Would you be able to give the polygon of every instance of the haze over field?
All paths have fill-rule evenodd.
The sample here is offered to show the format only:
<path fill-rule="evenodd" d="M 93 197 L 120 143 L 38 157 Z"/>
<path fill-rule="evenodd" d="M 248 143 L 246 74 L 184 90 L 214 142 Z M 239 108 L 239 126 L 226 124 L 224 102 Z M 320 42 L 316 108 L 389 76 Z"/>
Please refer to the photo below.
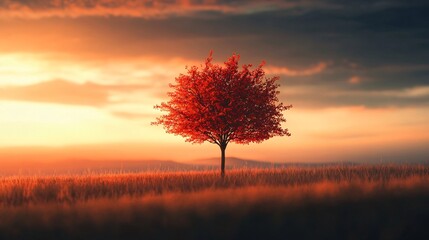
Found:
<path fill-rule="evenodd" d="M 229 145 L 226 155 L 249 159 L 283 162 L 322 162 L 345 161 L 386 162 L 417 162 L 428 161 L 429 125 L 429 34 L 427 30 L 429 5 L 424 1 L 361 1 L 353 3 L 340 1 L 215 1 L 114 1 L 106 0 L 84 1 L 30 1 L 0 1 L 0 115 L 0 160 L 119 160 L 163 160 L 186 161 L 216 157 L 220 150 L 212 144 L 192 145 L 184 142 L 182 138 L 166 134 L 161 127 L 149 126 L 159 113 L 152 109 L 154 105 L 166 100 L 169 83 L 189 66 L 202 64 L 210 50 L 214 50 L 214 62 L 222 62 L 234 52 L 241 54 L 241 64 L 267 62 L 264 68 L 269 76 L 280 75 L 280 100 L 295 107 L 285 113 L 287 121 L 284 126 L 293 134 L 287 138 L 273 138 L 263 143 L 242 146 L 234 144 Z"/>

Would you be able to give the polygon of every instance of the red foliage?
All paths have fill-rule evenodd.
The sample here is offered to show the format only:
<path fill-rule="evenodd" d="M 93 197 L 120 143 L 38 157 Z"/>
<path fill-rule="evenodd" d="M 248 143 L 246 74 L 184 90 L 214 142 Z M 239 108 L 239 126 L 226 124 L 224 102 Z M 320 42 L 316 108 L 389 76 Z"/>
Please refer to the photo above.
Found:
<path fill-rule="evenodd" d="M 289 109 L 292 105 L 284 106 L 278 99 L 278 77 L 266 78 L 263 69 L 263 63 L 251 71 L 251 64 L 245 65 L 239 70 L 238 64 L 239 55 L 234 54 L 226 61 L 224 67 L 212 63 L 212 54 L 211 52 L 205 63 L 201 68 L 194 66 L 190 67 L 187 74 L 182 74 L 176 78 L 176 84 L 169 84 L 173 91 L 168 93 L 170 100 L 154 107 L 168 113 L 157 118 L 156 124 L 162 124 L 168 133 L 183 136 L 188 142 L 199 143 L 206 141 L 220 145 L 226 145 L 230 142 L 242 143 L 247 144 L 251 142 L 261 142 L 274 136 L 290 136 L 289 130 L 281 128 L 281 123 L 286 121 L 281 111 Z"/>

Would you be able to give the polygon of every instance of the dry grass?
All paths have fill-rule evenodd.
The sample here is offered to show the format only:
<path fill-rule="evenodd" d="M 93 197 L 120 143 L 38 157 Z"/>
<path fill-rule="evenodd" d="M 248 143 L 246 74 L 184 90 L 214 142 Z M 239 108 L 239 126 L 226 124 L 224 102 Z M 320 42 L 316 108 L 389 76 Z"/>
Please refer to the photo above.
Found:
<path fill-rule="evenodd" d="M 347 183 L 356 182 L 379 182 L 383 183 L 397 179 L 405 179 L 411 177 L 429 177 L 429 167 L 419 166 L 391 166 L 381 165 L 377 166 L 334 167 L 312 168 L 259 169 L 230 170 L 224 179 L 220 179 L 218 171 L 159 173 L 89 175 L 38 177 L 29 177 L 21 176 L 0 178 L 0 206 L 35 204 L 52 202 L 73 204 L 77 202 L 103 198 L 114 199 L 129 197 L 133 198 L 138 197 L 176 192 L 184 193 L 201 191 L 207 189 L 211 190 L 229 188 L 237 188 L 253 186 L 298 186 L 323 182 Z"/>
<path fill-rule="evenodd" d="M 388 239 L 417 238 L 426 233 L 425 221 L 429 216 L 429 167 L 419 166 L 381 166 L 369 166 L 244 170 L 229 171 L 225 179 L 220 179 L 218 172 L 156 173 L 87 176 L 35 177 L 9 177 L 0 179 L 0 239 L 180 239 L 230 239 L 245 238 L 284 239 L 288 238 L 311 239 Z"/>

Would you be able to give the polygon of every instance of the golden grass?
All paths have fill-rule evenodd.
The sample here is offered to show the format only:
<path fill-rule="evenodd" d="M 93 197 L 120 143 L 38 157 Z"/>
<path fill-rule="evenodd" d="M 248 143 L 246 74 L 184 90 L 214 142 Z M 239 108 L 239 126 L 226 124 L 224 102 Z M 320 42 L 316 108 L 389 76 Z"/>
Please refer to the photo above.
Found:
<path fill-rule="evenodd" d="M 236 170 L 228 171 L 225 179 L 221 179 L 217 171 L 102 175 L 35 177 L 10 177 L 0 178 L 0 239 L 189 239 L 398 239 L 419 237 L 426 232 L 425 221 L 429 215 L 429 166 L 394 166 L 369 166 Z"/>
<path fill-rule="evenodd" d="M 323 182 L 346 183 L 364 182 L 368 183 L 375 182 L 383 184 L 392 180 L 403 180 L 412 177 L 428 178 L 429 174 L 429 167 L 421 166 L 394 166 L 380 165 L 378 166 L 360 166 L 308 168 L 262 169 L 246 169 L 229 171 L 224 179 L 220 179 L 218 171 L 158 173 L 89 175 L 29 177 L 21 176 L 0 178 L 0 206 L 35 204 L 52 202 L 73 204 L 77 202 L 103 198 L 114 199 L 127 197 L 132 198 L 176 192 L 182 193 L 229 188 L 239 188 L 253 186 L 268 186 L 272 187 L 299 186 Z"/>

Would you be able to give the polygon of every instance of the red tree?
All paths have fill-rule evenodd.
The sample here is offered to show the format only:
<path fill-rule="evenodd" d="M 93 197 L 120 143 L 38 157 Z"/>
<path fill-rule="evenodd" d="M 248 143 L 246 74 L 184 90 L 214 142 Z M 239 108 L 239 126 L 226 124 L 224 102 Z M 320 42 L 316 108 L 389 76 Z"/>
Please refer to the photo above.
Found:
<path fill-rule="evenodd" d="M 241 144 L 247 144 L 251 142 L 259 143 L 274 136 L 290 136 L 288 130 L 282 128 L 281 123 L 286 121 L 281 111 L 291 108 L 291 105 L 283 105 L 278 99 L 278 77 L 267 78 L 262 68 L 264 63 L 251 71 L 251 64 L 243 65 L 240 70 L 238 66 L 239 55 L 234 54 L 221 66 L 212 63 L 212 54 L 211 52 L 204 65 L 199 68 L 195 66 L 188 68 L 187 74 L 181 74 L 176 79 L 176 83 L 169 86 L 174 90 L 168 93 L 170 100 L 154 107 L 167 113 L 158 117 L 154 123 L 163 125 L 167 132 L 184 137 L 187 142 L 202 143 L 206 141 L 218 145 L 221 150 L 221 175 L 225 175 L 225 151 L 229 141 Z"/>

